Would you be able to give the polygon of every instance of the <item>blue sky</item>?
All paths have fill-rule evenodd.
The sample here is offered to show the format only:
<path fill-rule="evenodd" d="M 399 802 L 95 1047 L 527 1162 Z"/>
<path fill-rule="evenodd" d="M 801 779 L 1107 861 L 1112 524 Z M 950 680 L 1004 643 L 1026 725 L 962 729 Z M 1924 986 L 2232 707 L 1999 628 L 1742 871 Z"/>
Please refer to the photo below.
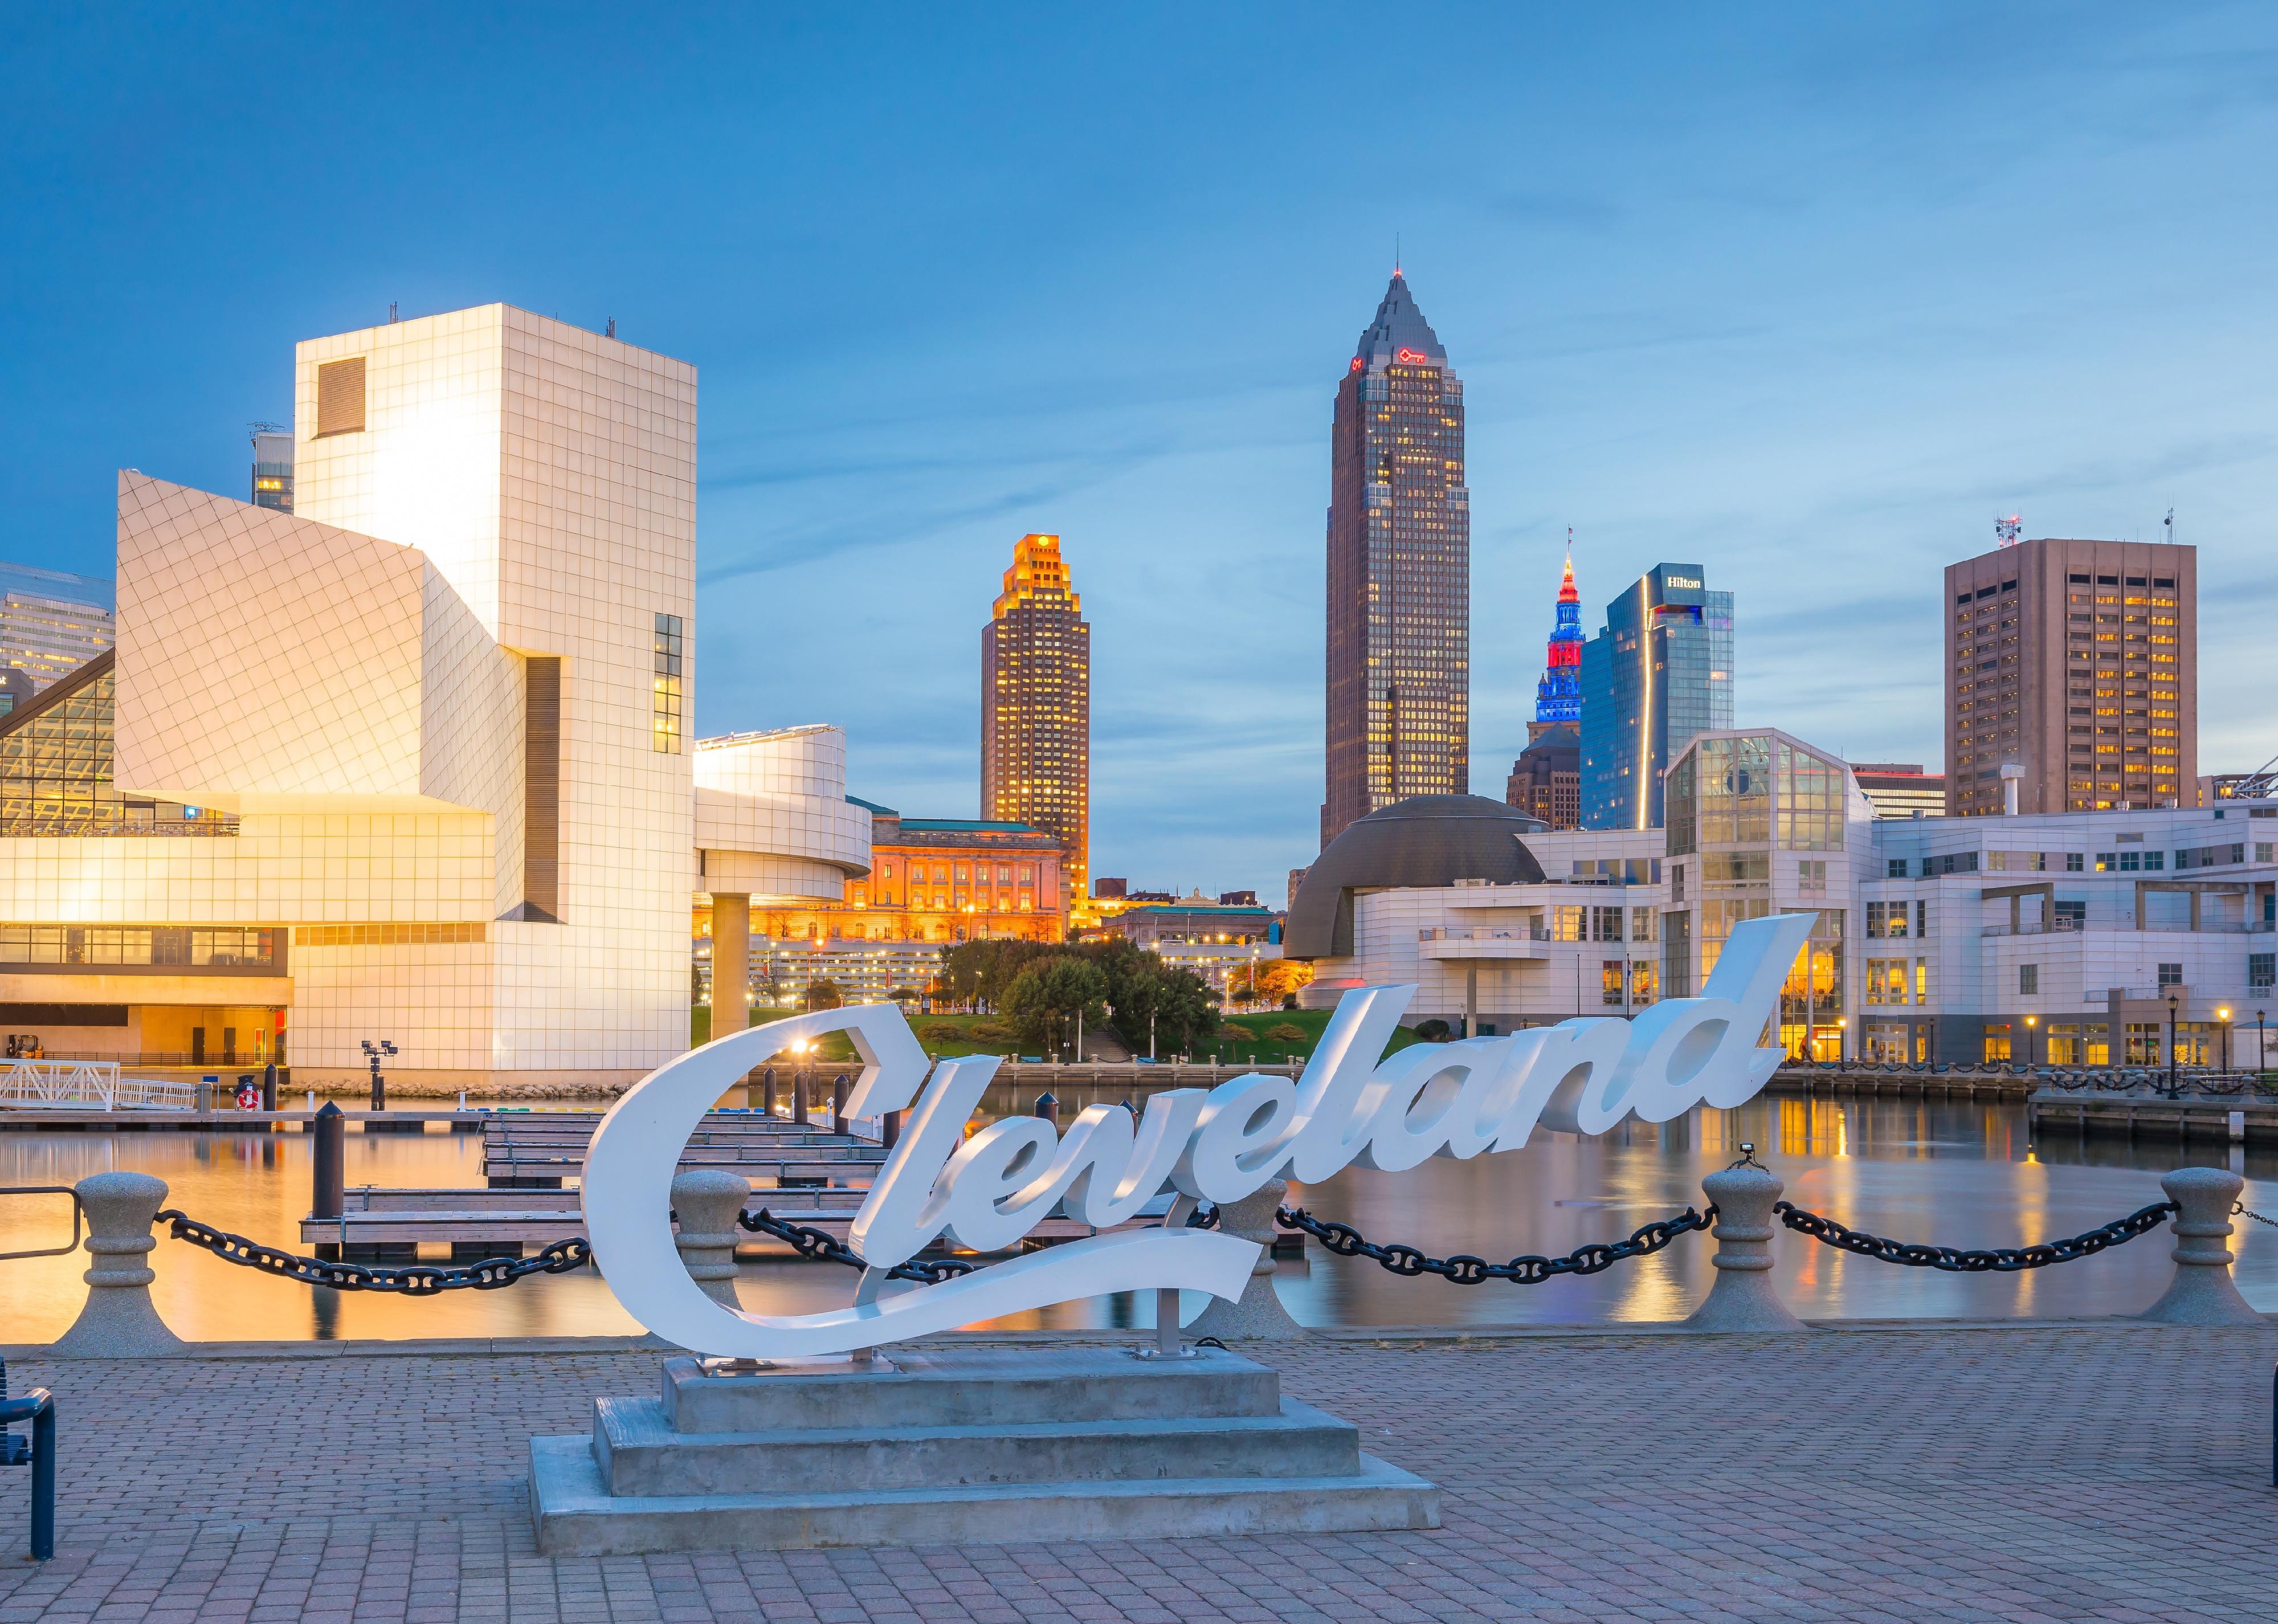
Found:
<path fill-rule="evenodd" d="M 977 802 L 978 629 L 1018 534 L 1060 532 L 1094 631 L 1094 870 L 1161 885 L 1280 889 L 1313 851 L 1320 785 L 1323 535 L 1332 393 L 1402 241 L 1411 286 L 1467 384 L 1473 523 L 1473 789 L 1496 795 L 1524 733 L 1569 525 L 1590 630 L 1608 598 L 1657 559 L 1698 561 L 1737 595 L 1737 710 L 1854 758 L 1938 761 L 1938 567 L 1989 544 L 1995 514 L 2022 509 L 2028 533 L 2157 538 L 2166 509 L 2201 553 L 2203 770 L 2244 770 L 2274 754 L 2273 640 L 2278 13 L 2262 6 L 1457 7 L 644 9 L 13 8 L 0 23 L 0 557 L 108 574 L 116 466 L 241 494 L 248 419 L 288 417 L 294 339 L 499 299 L 619 333 L 700 368 L 698 727 L 707 732 L 829 719 L 850 729 L 853 792 L 914 813 L 969 816 Z"/>

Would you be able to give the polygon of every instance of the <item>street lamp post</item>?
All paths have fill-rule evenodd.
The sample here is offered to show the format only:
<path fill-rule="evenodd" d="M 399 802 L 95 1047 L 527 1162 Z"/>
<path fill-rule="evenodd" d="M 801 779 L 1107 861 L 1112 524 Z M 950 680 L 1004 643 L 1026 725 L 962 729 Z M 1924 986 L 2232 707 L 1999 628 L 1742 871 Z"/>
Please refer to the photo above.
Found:
<path fill-rule="evenodd" d="M 2037 1021 L 2037 1015 L 2029 1015 L 2025 1017 L 2026 1033 L 2025 1053 L 2023 1057 L 2025 1065 L 2030 1069 L 2036 1062 L 2034 1053 Z"/>
<path fill-rule="evenodd" d="M 2176 1046 L 2179 1000 L 2171 991 L 2167 1000 L 2169 1010 L 2168 1050 L 2168 1078 L 2167 1093 L 2170 1098 L 2180 1098 L 2181 1090 Z"/>
<path fill-rule="evenodd" d="M 394 1056 L 399 1052 L 391 1040 L 362 1040 L 362 1048 L 367 1058 L 371 1074 L 371 1109 L 376 1113 L 386 1109 L 385 1081 L 380 1069 L 383 1056 Z"/>
<path fill-rule="evenodd" d="M 2231 1011 L 2228 1007 L 2218 1007 L 2215 1013 L 2217 1020 L 2221 1025 L 2221 1069 L 2226 1074 L 2231 1069 L 2231 1054 L 2230 1030 Z"/>

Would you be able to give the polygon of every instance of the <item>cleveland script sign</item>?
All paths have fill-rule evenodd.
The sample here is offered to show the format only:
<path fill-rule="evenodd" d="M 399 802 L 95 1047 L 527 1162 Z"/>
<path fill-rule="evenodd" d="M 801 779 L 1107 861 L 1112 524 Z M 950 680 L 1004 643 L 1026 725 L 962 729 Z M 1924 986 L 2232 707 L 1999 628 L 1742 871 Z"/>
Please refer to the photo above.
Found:
<path fill-rule="evenodd" d="M 1089 1107 L 1060 1132 L 1039 1117 L 1003 1118 L 967 1138 L 964 1131 L 999 1062 L 992 1056 L 943 1061 L 933 1069 L 896 1007 L 870 1006 L 806 1015 L 725 1037 L 661 1067 L 620 1099 L 594 1135 L 585 1163 L 581 1199 L 595 1258 L 627 1312 L 661 1337 L 706 1353 L 759 1359 L 829 1355 L 1105 1292 L 1181 1287 L 1237 1299 L 1259 1251 L 1253 1243 L 1207 1230 L 1153 1227 L 1096 1237 L 1006 1260 L 941 1283 L 880 1298 L 878 1272 L 908 1260 L 938 1237 L 979 1252 L 1004 1251 L 1056 1210 L 1102 1229 L 1127 1222 L 1166 1187 L 1212 1203 L 1237 1200 L 1278 1176 L 1316 1184 L 1351 1164 L 1397 1174 L 1438 1155 L 1461 1159 L 1524 1145 L 1536 1125 L 1595 1136 L 1626 1118 L 1666 1122 L 1699 1105 L 1735 1107 L 1762 1089 L 1783 1055 L 1758 1044 L 1814 916 L 1799 913 L 1736 924 L 1701 998 L 1664 1000 L 1634 1018 L 1580 1018 L 1506 1036 L 1414 1046 L 1379 1061 L 1414 988 L 1364 988 L 1344 996 L 1301 1078 L 1244 1076 L 1211 1090 L 1174 1089 L 1152 1095 L 1137 1121 L 1123 1107 Z M 846 1108 L 859 1117 L 915 1106 L 851 1229 L 851 1245 L 870 1265 L 849 1308 L 794 1317 L 746 1314 L 710 1298 L 686 1273 L 673 1242 L 669 1191 L 683 1147 L 717 1098 L 791 1041 L 845 1030 L 864 1061 Z"/>

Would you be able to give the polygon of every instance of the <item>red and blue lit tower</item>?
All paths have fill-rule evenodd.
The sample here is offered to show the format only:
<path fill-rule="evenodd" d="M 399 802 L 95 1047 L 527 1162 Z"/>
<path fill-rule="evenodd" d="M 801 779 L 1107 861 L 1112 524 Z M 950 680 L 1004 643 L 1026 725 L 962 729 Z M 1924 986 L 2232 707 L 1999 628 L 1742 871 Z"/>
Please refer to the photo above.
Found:
<path fill-rule="evenodd" d="M 1571 563 L 1571 540 L 1562 584 L 1556 601 L 1556 626 L 1548 644 L 1546 668 L 1539 684 L 1533 732 L 1558 724 L 1579 726 L 1581 715 L 1581 695 L 1579 678 L 1584 637 L 1580 624 L 1579 599 Z"/>

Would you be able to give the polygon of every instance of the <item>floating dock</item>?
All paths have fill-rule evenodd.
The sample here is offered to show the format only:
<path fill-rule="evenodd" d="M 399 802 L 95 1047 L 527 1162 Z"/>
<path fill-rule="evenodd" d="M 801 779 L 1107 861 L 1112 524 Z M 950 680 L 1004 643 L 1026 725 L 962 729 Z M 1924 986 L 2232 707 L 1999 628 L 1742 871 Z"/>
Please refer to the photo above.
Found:
<path fill-rule="evenodd" d="M 2252 1095 L 2164 1097 L 2152 1091 L 2107 1092 L 2046 1090 L 2034 1093 L 2028 1101 L 2030 1125 L 2035 1137 L 2062 1132 L 2203 1138 L 2237 1143 L 2268 1143 L 2278 1138 L 2278 1099 Z"/>
<path fill-rule="evenodd" d="M 221 1108 L 212 1110 L 124 1108 L 106 1111 L 97 1107 L 0 1107 L 0 1131 L 154 1132 L 167 1131 L 278 1133 L 307 1132 L 316 1113 L 303 1109 L 270 1112 Z M 350 1131 L 368 1133 L 480 1132 L 490 1114 L 443 1108 L 423 1110 L 342 1110 Z"/>

